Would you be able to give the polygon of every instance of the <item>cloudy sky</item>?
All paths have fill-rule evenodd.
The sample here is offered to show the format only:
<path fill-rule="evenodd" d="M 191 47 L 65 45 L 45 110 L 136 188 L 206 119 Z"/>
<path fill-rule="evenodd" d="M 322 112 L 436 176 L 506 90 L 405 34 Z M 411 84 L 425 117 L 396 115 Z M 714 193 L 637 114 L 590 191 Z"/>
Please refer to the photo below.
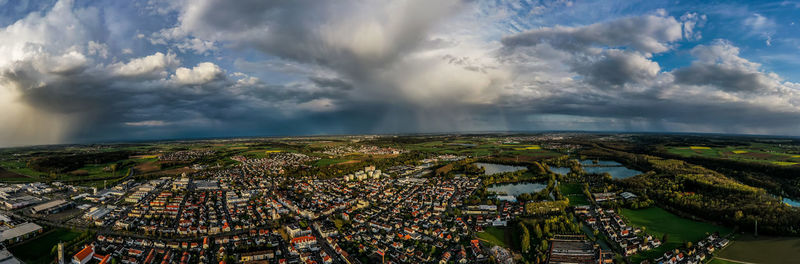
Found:
<path fill-rule="evenodd" d="M 95 0 L 0 0 L 0 146 L 172 138 L 333 134 L 524 130 L 592 130 L 705 132 L 800 135 L 800 2 L 666 1 L 507 1 L 407 0 L 391 1 L 349 0 L 324 1 L 314 0 L 275 1 L 253 0 L 141 0 L 137 1 Z"/>

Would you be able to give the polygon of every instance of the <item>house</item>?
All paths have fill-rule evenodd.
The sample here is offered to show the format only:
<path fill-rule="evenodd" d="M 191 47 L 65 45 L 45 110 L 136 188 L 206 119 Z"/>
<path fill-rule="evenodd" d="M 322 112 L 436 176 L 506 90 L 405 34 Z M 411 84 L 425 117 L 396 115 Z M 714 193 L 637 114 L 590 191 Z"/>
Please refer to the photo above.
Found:
<path fill-rule="evenodd" d="M 95 253 L 93 245 L 86 245 L 83 249 L 74 255 L 72 261 L 73 264 L 84 264 L 90 261 Z"/>
<path fill-rule="evenodd" d="M 316 238 L 312 236 L 304 236 L 300 237 L 292 238 L 291 242 L 296 248 L 300 249 L 309 248 L 317 243 Z"/>
<path fill-rule="evenodd" d="M 608 201 L 616 199 L 616 194 L 612 192 L 606 192 L 604 193 L 593 193 L 592 195 L 594 196 L 595 200 L 595 202 L 601 202 Z"/>
<path fill-rule="evenodd" d="M 637 198 L 638 197 L 634 194 L 629 192 L 624 192 L 620 194 L 621 197 L 627 201 L 633 200 Z"/>

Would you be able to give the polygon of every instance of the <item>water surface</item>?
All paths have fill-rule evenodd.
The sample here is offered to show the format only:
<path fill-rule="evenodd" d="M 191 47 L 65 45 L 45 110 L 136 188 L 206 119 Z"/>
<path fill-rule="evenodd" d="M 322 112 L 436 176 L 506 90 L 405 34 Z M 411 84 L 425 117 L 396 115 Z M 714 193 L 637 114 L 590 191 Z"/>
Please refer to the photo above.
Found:
<path fill-rule="evenodd" d="M 800 207 L 800 201 L 793 200 L 788 198 L 783 198 L 783 202 L 793 207 Z"/>
<path fill-rule="evenodd" d="M 485 170 L 485 175 L 489 175 L 501 173 L 520 171 L 528 168 L 524 166 L 518 166 L 498 164 L 488 163 L 481 163 L 475 163 L 475 165 L 479 167 L 483 167 Z"/>
<path fill-rule="evenodd" d="M 563 175 L 567 175 L 571 170 L 570 168 L 564 167 L 556 167 L 550 166 L 549 168 L 552 172 Z"/>
<path fill-rule="evenodd" d="M 524 193 L 535 193 L 540 191 L 546 188 L 546 183 L 528 182 L 522 182 L 518 183 L 508 183 L 494 184 L 490 185 L 487 189 L 488 191 L 497 193 L 499 195 L 503 195 L 518 196 Z"/>
<path fill-rule="evenodd" d="M 602 174 L 607 172 L 615 179 L 623 179 L 642 174 L 641 171 L 630 169 L 615 161 L 601 160 L 579 160 L 579 162 L 582 166 L 585 172 L 592 174 Z M 570 168 L 564 167 L 557 167 L 549 166 L 550 170 L 557 174 L 566 175 L 571 171 Z"/>

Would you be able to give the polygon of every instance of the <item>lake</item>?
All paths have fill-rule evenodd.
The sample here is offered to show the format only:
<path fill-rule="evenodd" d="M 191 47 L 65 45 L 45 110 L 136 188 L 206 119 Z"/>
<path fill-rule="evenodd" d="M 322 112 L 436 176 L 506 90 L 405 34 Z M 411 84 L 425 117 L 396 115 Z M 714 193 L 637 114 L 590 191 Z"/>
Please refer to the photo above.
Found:
<path fill-rule="evenodd" d="M 524 193 L 535 193 L 541 191 L 546 188 L 547 184 L 546 183 L 526 182 L 521 182 L 519 183 L 507 183 L 493 184 L 488 187 L 486 191 L 494 192 L 500 195 L 518 196 Z"/>
<path fill-rule="evenodd" d="M 602 174 L 607 172 L 615 179 L 623 179 L 632 177 L 643 173 L 637 170 L 630 169 L 624 166 L 620 163 L 614 161 L 598 160 L 580 160 L 579 162 L 583 167 L 584 171 L 588 173 L 595 174 Z M 562 167 L 552 167 L 551 165 L 550 170 L 558 174 L 565 175 L 570 172 L 570 168 Z"/>
<path fill-rule="evenodd" d="M 571 170 L 570 168 L 564 167 L 556 167 L 550 166 L 549 169 L 553 172 L 559 174 L 564 175 L 568 174 Z"/>
<path fill-rule="evenodd" d="M 793 207 L 800 207 L 800 202 L 798 201 L 787 198 L 783 198 L 783 202 Z"/>
<path fill-rule="evenodd" d="M 480 163 L 475 163 L 476 166 L 481 167 L 485 169 L 485 175 L 489 175 L 501 173 L 520 171 L 528 168 L 524 166 L 517 166 L 498 164 L 486 163 L 482 163 L 478 162 Z"/>
<path fill-rule="evenodd" d="M 622 164 L 615 161 L 595 160 L 580 160 L 580 164 L 585 166 L 588 165 L 593 165 L 612 166 L 623 166 Z"/>
<path fill-rule="evenodd" d="M 584 167 L 584 169 L 587 173 L 591 173 L 600 174 L 607 172 L 615 179 L 623 179 L 635 176 L 642 173 L 642 172 L 624 167 L 620 166 L 621 167 Z"/>

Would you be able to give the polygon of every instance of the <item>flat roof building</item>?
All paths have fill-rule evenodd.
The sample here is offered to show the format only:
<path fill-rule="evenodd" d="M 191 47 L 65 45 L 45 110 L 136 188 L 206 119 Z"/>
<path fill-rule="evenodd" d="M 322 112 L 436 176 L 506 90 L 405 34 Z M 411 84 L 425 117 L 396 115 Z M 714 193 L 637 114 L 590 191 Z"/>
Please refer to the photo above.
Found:
<path fill-rule="evenodd" d="M 34 235 L 42 231 L 42 227 L 34 223 L 25 223 L 18 225 L 13 228 L 3 231 L 0 235 L 0 242 L 4 242 L 8 241 L 12 242 L 17 242 Z"/>
<path fill-rule="evenodd" d="M 595 244 L 589 241 L 586 241 L 584 236 L 580 235 L 556 235 L 551 241 L 547 263 L 572 264 L 579 264 L 602 263 L 602 250 Z"/>
<path fill-rule="evenodd" d="M 55 200 L 38 205 L 32 207 L 31 212 L 35 214 L 50 214 L 59 212 L 71 205 L 71 202 L 64 200 L 58 199 L 60 200 Z"/>

